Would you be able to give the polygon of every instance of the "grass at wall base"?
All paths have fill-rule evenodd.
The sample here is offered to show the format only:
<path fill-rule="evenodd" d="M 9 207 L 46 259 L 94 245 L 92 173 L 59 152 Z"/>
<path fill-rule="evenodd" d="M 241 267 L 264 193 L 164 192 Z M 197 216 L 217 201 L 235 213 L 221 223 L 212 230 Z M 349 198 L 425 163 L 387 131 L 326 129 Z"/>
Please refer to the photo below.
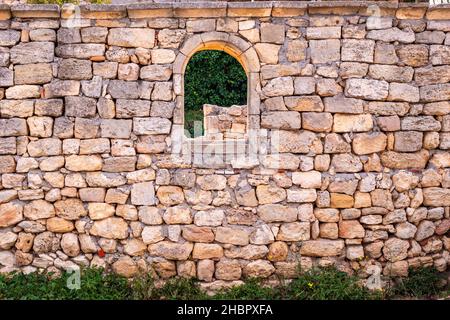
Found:
<path fill-rule="evenodd" d="M 82 269 L 80 289 L 76 290 L 67 288 L 67 280 L 73 274 L 65 273 L 58 276 L 40 273 L 23 274 L 19 273 L 4 275 L 0 275 L 0 299 L 7 300 L 155 300 L 196 300 L 217 299 L 240 300 L 367 300 L 416 298 L 425 299 L 450 296 L 450 290 L 443 288 L 441 275 L 433 268 L 424 268 L 411 270 L 409 277 L 401 280 L 397 279 L 394 286 L 382 291 L 371 291 L 360 285 L 359 279 L 355 276 L 351 276 L 332 267 L 315 269 L 300 273 L 291 281 L 285 281 L 281 280 L 279 285 L 273 286 L 264 285 L 262 280 L 253 278 L 246 280 L 243 285 L 220 291 L 211 296 L 201 289 L 198 282 L 193 279 L 173 278 L 166 281 L 161 285 L 159 281 L 154 281 L 150 275 L 143 275 L 130 280 L 113 273 L 105 273 L 102 269 L 94 268 Z"/>

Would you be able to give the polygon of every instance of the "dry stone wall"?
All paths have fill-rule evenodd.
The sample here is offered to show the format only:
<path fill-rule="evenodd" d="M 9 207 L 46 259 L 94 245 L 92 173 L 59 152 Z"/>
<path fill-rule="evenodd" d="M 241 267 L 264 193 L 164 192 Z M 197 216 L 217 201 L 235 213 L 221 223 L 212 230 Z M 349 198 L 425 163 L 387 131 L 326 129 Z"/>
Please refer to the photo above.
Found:
<path fill-rule="evenodd" d="M 81 10 L 48 6 L 0 6 L 0 271 L 56 271 L 78 266 L 101 266 L 129 277 L 146 270 L 162 278 L 177 276 L 198 277 L 208 288 L 237 283 L 243 276 L 292 277 L 300 264 L 302 269 L 333 264 L 367 278 L 371 273 L 406 277 L 409 267 L 432 265 L 444 272 L 450 262 L 450 82 L 450 7 L 377 2 L 376 7 L 356 2 L 301 3 L 293 2 L 158 4 L 119 6 L 84 6 Z M 244 138 L 245 157 L 232 162 L 188 162 L 181 155 L 195 151 L 175 148 L 192 142 L 178 134 L 183 124 L 183 66 L 195 51 L 212 43 L 211 48 L 225 49 L 240 61 L 249 74 L 249 91 Z"/>

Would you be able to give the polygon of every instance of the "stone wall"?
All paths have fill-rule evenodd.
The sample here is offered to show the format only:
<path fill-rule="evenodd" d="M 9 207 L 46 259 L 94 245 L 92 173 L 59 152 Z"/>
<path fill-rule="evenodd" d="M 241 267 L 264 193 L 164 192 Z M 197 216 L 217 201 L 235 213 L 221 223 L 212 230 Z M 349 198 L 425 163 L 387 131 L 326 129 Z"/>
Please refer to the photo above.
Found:
<path fill-rule="evenodd" d="M 199 277 L 207 288 L 236 283 L 244 276 L 292 277 L 299 264 L 304 268 L 334 264 L 349 272 L 355 271 L 365 279 L 371 274 L 406 276 L 408 267 L 433 265 L 443 272 L 450 262 L 450 152 L 450 7 L 378 2 L 376 7 L 356 2 L 289 2 L 162 4 L 118 6 L 84 6 L 81 10 L 51 6 L 0 6 L 0 271 L 60 270 L 78 266 L 99 265 L 130 277 L 145 269 L 164 279 L 175 275 Z M 217 150 L 224 145 L 205 140 L 198 148 L 183 136 L 183 69 L 193 52 L 207 48 L 226 50 L 243 64 L 249 78 L 246 137 L 238 140 L 244 151 Z M 210 161 L 208 147 L 220 156 Z"/>

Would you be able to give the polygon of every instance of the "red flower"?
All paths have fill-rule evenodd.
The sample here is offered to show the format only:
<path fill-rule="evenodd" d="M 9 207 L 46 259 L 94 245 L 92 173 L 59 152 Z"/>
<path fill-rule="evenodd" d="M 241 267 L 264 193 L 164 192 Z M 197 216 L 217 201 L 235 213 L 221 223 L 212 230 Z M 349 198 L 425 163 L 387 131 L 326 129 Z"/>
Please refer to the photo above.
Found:
<path fill-rule="evenodd" d="M 98 256 L 102 258 L 105 256 L 105 251 L 104 253 L 103 249 L 99 249 L 98 252 Z"/>

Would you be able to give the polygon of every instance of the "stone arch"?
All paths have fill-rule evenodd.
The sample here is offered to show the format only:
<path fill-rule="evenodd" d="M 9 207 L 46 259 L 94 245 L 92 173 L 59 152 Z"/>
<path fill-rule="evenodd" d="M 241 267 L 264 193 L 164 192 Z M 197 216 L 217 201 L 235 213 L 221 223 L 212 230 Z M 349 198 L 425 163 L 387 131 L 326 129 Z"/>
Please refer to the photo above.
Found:
<path fill-rule="evenodd" d="M 187 65 L 192 55 L 199 51 L 208 50 L 218 50 L 223 51 L 235 58 L 242 66 L 247 74 L 252 73 L 259 73 L 260 69 L 260 65 L 258 56 L 252 45 L 239 37 L 222 32 L 209 32 L 188 38 L 183 45 L 175 61 L 173 73 L 176 74 L 184 74 Z"/>

